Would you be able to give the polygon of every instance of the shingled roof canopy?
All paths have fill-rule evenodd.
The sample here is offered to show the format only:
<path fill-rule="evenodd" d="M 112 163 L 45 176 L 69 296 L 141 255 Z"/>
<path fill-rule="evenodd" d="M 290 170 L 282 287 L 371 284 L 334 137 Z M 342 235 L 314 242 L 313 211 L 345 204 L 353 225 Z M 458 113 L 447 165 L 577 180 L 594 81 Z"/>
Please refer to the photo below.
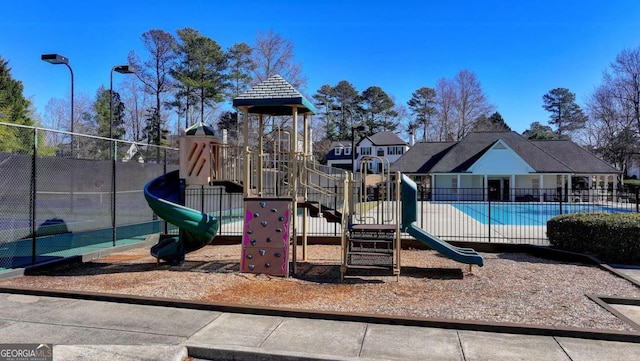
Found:
<path fill-rule="evenodd" d="M 621 172 L 571 141 L 550 140 L 540 141 L 530 141 L 513 131 L 503 132 L 472 132 L 458 142 L 435 142 L 417 143 L 391 166 L 391 171 L 426 173 L 464 173 L 497 142 L 501 141 L 509 147 L 538 173 L 608 174 L 617 174 Z"/>
<path fill-rule="evenodd" d="M 299 92 L 290 84 L 279 75 L 274 75 L 258 84 L 248 91 L 234 98 L 233 103 L 233 107 L 248 107 L 248 113 L 271 115 L 293 115 L 292 108 L 296 106 L 299 114 L 315 114 L 317 109 Z"/>
<path fill-rule="evenodd" d="M 373 145 L 384 146 L 389 145 L 393 145 L 408 144 L 394 133 L 389 131 L 383 131 L 374 134 L 368 137 Z"/>
<path fill-rule="evenodd" d="M 560 173 L 573 172 L 567 166 L 526 139 L 517 133 L 512 131 L 502 131 L 498 132 L 472 132 L 456 143 L 456 144 L 430 171 L 434 173 L 453 173 L 466 172 L 496 141 L 501 140 L 517 153 L 520 157 L 538 172 L 545 173 Z"/>
<path fill-rule="evenodd" d="M 603 160 L 569 140 L 537 140 L 531 142 L 541 149 L 550 154 L 566 165 L 575 172 L 591 174 L 619 174 L 621 172 Z"/>
<path fill-rule="evenodd" d="M 429 173 L 435 164 L 439 162 L 456 143 L 454 142 L 421 142 L 415 144 L 400 158 L 390 166 L 390 172 L 396 172 L 396 171 L 412 173 Z"/>

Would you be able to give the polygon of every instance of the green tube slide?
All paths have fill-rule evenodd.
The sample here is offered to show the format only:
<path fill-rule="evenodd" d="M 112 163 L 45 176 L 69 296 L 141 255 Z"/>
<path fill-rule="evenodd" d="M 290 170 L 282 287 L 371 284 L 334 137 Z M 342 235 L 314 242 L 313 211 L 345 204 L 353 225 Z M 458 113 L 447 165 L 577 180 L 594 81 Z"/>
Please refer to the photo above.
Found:
<path fill-rule="evenodd" d="M 416 224 L 417 218 L 417 185 L 403 173 L 402 178 L 402 193 L 401 197 L 402 205 L 402 230 L 406 232 L 417 240 L 447 257 L 461 263 L 483 266 L 485 260 L 476 251 L 470 248 L 464 248 L 456 247 L 430 234 L 421 228 Z"/>
<path fill-rule="evenodd" d="M 199 249 L 212 242 L 219 228 L 218 219 L 207 214 L 184 206 L 180 204 L 180 185 L 179 172 L 177 170 L 155 178 L 144 186 L 144 196 L 151 209 L 161 218 L 181 229 L 180 237 L 172 237 L 162 240 L 151 249 L 151 254 L 155 257 L 173 263 L 180 263 L 184 261 L 184 255 Z"/>

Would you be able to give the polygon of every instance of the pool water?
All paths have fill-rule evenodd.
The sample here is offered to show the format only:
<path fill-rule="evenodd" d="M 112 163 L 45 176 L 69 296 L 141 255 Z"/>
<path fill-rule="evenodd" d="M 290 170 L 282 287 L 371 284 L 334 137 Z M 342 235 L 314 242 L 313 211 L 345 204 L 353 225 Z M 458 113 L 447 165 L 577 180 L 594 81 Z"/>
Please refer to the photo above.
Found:
<path fill-rule="evenodd" d="M 546 226 L 547 221 L 551 218 L 560 214 L 579 213 L 593 213 L 604 212 L 608 213 L 617 212 L 629 212 L 629 210 L 602 206 L 595 204 L 562 203 L 562 213 L 560 210 L 560 203 L 554 202 L 546 202 L 544 203 L 491 203 L 490 214 L 491 219 L 491 224 L 504 225 L 519 225 Z M 485 202 L 457 202 L 450 204 L 454 207 L 483 224 L 489 224 L 489 203 Z"/>

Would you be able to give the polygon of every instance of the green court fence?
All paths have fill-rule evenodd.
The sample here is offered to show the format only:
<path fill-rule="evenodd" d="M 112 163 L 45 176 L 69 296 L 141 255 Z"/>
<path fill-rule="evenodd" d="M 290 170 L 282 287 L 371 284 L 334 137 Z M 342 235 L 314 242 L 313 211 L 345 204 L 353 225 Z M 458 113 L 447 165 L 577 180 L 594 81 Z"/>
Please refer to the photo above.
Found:
<path fill-rule="evenodd" d="M 165 227 L 164 222 L 156 218 L 144 199 L 143 188 L 148 181 L 166 172 L 177 169 L 179 157 L 177 149 L 128 142 L 34 127 L 0 123 L 0 180 L 0 269 L 17 268 L 85 253 L 103 248 L 144 240 L 144 236 L 162 231 Z"/>

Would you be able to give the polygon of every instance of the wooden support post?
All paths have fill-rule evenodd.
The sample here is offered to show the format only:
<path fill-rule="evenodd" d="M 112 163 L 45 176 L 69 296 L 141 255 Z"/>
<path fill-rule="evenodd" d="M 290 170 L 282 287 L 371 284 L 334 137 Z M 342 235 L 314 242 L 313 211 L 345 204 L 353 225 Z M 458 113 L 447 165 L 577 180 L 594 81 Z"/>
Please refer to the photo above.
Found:
<path fill-rule="evenodd" d="M 297 163 L 298 131 L 298 111 L 297 106 L 293 105 L 292 108 L 292 128 L 291 141 L 289 144 L 289 167 L 291 170 L 289 180 L 289 195 L 292 199 L 292 215 L 291 230 L 293 237 L 293 255 L 292 257 L 293 263 L 292 267 L 294 276 L 297 272 L 297 254 L 298 233 L 297 204 L 297 185 L 299 180 L 297 178 L 298 174 Z"/>
<path fill-rule="evenodd" d="M 303 177 L 302 183 L 302 192 L 305 203 L 308 199 L 308 191 L 307 186 L 308 182 L 306 168 L 308 139 L 307 118 L 307 114 L 303 113 L 303 146 L 301 159 L 302 163 L 300 164 L 302 168 L 298 175 Z M 308 221 L 309 213 L 306 207 L 302 209 L 302 260 L 307 263 L 308 259 L 308 254 L 307 250 L 308 238 Z M 294 194 L 294 198 L 297 198 L 297 194 Z"/>

